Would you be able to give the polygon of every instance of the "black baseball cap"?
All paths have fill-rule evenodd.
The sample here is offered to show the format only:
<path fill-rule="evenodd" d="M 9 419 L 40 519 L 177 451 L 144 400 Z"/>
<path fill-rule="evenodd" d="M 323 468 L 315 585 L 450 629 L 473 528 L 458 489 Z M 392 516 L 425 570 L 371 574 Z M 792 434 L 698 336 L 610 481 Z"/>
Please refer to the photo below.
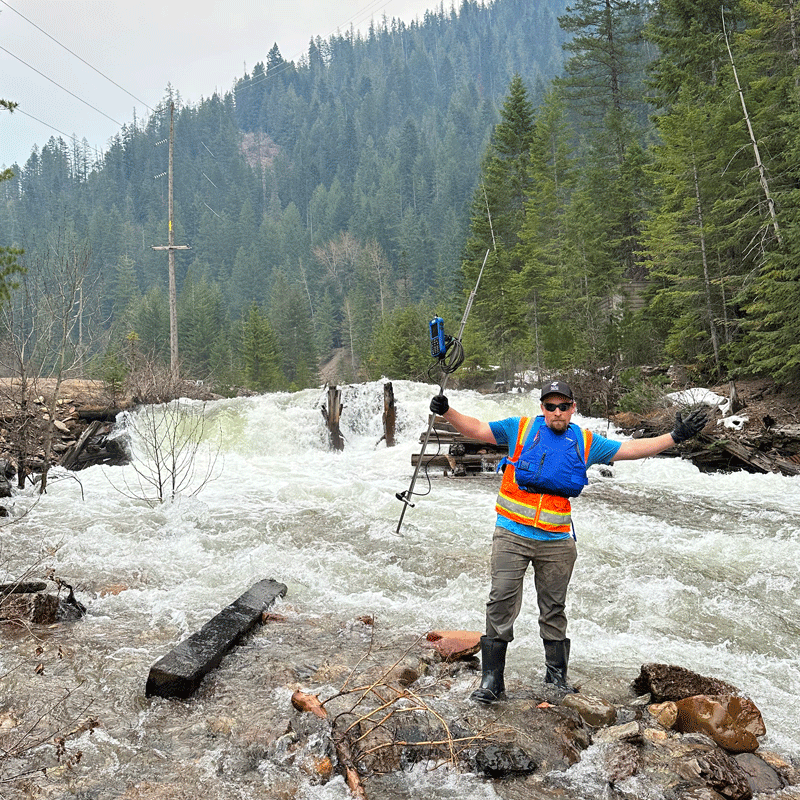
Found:
<path fill-rule="evenodd" d="M 553 381 L 544 384 L 541 388 L 541 393 L 540 400 L 543 401 L 547 397 L 554 394 L 562 395 L 570 400 L 574 399 L 570 386 L 563 382 L 559 381 Z"/>

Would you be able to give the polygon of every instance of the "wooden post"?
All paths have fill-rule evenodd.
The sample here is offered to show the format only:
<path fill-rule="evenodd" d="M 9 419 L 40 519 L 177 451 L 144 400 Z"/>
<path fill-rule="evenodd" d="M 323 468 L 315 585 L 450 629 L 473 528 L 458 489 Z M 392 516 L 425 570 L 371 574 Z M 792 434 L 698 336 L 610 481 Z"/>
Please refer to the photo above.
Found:
<path fill-rule="evenodd" d="M 339 423 L 341 412 L 343 408 L 341 401 L 341 391 L 335 386 L 329 386 L 327 406 L 323 404 L 322 411 L 323 417 L 325 418 L 329 433 L 331 448 L 335 450 L 340 451 L 344 449 L 344 441 L 340 431 Z"/>
<path fill-rule="evenodd" d="M 384 409 L 383 416 L 384 436 L 387 447 L 393 447 L 395 443 L 396 410 L 392 383 L 389 382 L 384 385 Z"/>
<path fill-rule="evenodd" d="M 187 250 L 192 248 L 186 245 L 174 245 L 173 212 L 174 208 L 173 195 L 173 162 L 174 140 L 174 103 L 170 102 L 170 125 L 168 171 L 168 246 L 153 246 L 152 250 L 168 250 L 169 302 L 170 330 L 170 352 L 171 374 L 173 382 L 177 384 L 179 377 L 179 364 L 177 318 L 177 296 L 175 272 L 175 258 L 174 254 L 176 250 Z"/>

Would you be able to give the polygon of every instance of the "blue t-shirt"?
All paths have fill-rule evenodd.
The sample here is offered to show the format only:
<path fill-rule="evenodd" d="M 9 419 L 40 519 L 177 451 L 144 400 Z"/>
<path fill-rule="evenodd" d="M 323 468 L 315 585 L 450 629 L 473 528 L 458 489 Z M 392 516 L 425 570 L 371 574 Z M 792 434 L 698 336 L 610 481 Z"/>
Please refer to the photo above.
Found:
<path fill-rule="evenodd" d="M 521 417 L 512 417 L 501 420 L 489 422 L 490 427 L 498 445 L 506 445 L 509 450 L 509 455 L 513 457 L 513 451 L 517 441 Z M 587 464 L 587 468 L 594 464 L 610 464 L 620 448 L 621 443 L 609 440 L 598 434 L 593 433 Z M 516 522 L 498 514 L 496 525 L 521 536 L 541 540 L 569 538 L 570 534 L 564 533 L 555 533 Z"/>

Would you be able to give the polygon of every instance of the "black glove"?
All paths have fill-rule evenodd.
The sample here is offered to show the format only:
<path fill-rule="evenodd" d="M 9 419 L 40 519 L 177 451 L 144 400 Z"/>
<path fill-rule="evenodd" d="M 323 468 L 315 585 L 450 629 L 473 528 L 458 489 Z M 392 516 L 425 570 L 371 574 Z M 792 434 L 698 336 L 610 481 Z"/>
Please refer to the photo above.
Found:
<path fill-rule="evenodd" d="M 448 399 L 444 394 L 440 394 L 433 397 L 430 404 L 430 408 L 431 412 L 438 415 L 445 415 L 449 409 L 449 404 Z"/>
<path fill-rule="evenodd" d="M 671 434 L 676 444 L 683 442 L 694 437 L 704 428 L 708 421 L 708 415 L 705 409 L 699 408 L 689 412 L 683 419 L 680 412 L 676 413 L 675 426 Z"/>

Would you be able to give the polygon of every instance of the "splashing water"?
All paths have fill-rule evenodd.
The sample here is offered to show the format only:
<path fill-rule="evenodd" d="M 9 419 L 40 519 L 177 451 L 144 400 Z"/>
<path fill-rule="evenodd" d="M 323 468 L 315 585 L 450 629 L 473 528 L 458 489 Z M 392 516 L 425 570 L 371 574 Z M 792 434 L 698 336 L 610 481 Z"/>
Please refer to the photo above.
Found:
<path fill-rule="evenodd" d="M 17 495 L 12 513 L 17 520 L 4 531 L 0 565 L 10 578 L 38 561 L 75 586 L 89 613 L 82 621 L 39 633 L 38 645 L 27 636 L 6 635 L 0 657 L 4 702 L 37 686 L 28 668 L 35 645 L 43 649 L 44 674 L 70 694 L 59 712 L 64 719 L 92 714 L 100 726 L 70 738 L 68 750 L 82 749 L 82 769 L 60 766 L 37 780 L 48 786 L 96 787 L 96 797 L 120 797 L 130 785 L 172 784 L 194 797 L 276 797 L 284 784 L 312 800 L 341 800 L 349 793 L 339 777 L 321 786 L 281 762 L 280 740 L 291 716 L 289 684 L 325 664 L 326 648 L 366 646 L 353 620 L 368 613 L 389 639 L 409 641 L 433 628 L 482 630 L 488 587 L 488 563 L 498 479 L 489 475 L 456 479 L 420 473 L 414 500 L 398 537 L 395 532 L 401 507 L 394 494 L 407 488 L 427 418 L 432 386 L 396 380 L 397 447 L 386 448 L 382 438 L 383 383 L 343 388 L 345 451 L 329 452 L 319 390 L 217 401 L 206 405 L 205 446 L 197 451 L 199 477 L 211 466 L 215 476 L 198 494 L 153 507 L 115 489 L 134 476 L 131 467 L 95 467 L 73 476 L 58 472 L 38 505 L 34 493 Z M 573 678 L 598 694 L 633 680 L 643 662 L 675 663 L 738 685 L 761 709 L 768 729 L 761 746 L 786 755 L 800 753 L 800 726 L 795 704 L 800 688 L 795 642 L 800 638 L 800 512 L 797 507 L 797 479 L 774 475 L 704 474 L 680 459 L 658 458 L 616 465 L 610 478 L 592 468 L 589 487 L 573 506 L 580 553 L 568 600 Z M 267 626 L 230 656 L 190 702 L 180 703 L 143 697 L 149 666 L 257 581 L 273 577 L 289 588 L 276 610 L 317 635 Z M 496 797 L 493 787 L 470 776 L 414 770 L 386 784 L 386 797 Z M 507 681 L 521 685 L 541 671 L 542 656 L 531 586 L 509 652 Z M 539 406 L 531 395 L 485 395 L 452 390 L 451 405 L 484 420 L 532 412 Z M 613 437 L 605 421 L 577 417 L 576 422 Z M 279 672 L 276 647 L 295 665 L 294 676 Z M 184 401 L 186 413 L 197 414 L 203 405 Z"/>

